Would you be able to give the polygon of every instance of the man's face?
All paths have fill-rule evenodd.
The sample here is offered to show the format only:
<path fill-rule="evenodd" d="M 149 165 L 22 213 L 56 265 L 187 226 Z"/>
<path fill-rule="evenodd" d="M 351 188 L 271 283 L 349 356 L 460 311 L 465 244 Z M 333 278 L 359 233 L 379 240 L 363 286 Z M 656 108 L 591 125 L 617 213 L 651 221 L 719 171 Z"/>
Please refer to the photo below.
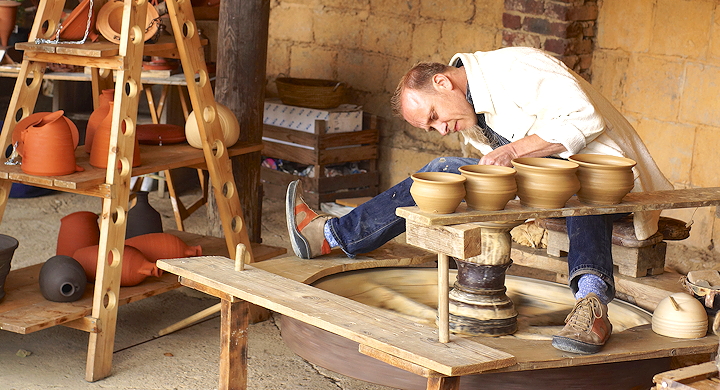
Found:
<path fill-rule="evenodd" d="M 429 131 L 436 130 L 442 135 L 464 130 L 476 125 L 477 119 L 473 108 L 466 99 L 465 93 L 458 88 L 453 86 L 448 79 L 443 76 L 438 82 L 433 82 L 436 93 L 408 89 L 404 91 L 401 97 L 402 115 L 407 122 L 416 127 Z"/>

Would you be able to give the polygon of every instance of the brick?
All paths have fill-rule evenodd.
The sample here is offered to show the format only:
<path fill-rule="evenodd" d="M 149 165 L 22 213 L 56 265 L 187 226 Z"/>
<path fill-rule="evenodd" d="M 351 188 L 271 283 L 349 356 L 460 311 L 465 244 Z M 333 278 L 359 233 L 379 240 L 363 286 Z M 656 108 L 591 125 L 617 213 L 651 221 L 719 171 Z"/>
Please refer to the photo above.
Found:
<path fill-rule="evenodd" d="M 591 3 L 586 5 L 573 7 L 569 9 L 567 16 L 567 20 L 576 21 L 581 21 L 596 20 L 598 17 L 598 9 L 597 4 Z"/>
<path fill-rule="evenodd" d="M 594 70 L 593 79 L 593 86 L 599 90 L 602 95 L 609 99 L 614 106 L 619 108 L 622 107 L 624 96 L 624 88 L 629 66 L 629 58 L 626 52 L 604 50 L 596 48 L 593 53 L 593 66 Z"/>
<path fill-rule="evenodd" d="M 704 127 L 697 128 L 693 160 L 691 171 L 691 184 L 701 187 L 715 187 L 720 186 L 720 170 L 717 166 L 717 156 L 720 145 L 720 128 L 716 127 Z"/>
<path fill-rule="evenodd" d="M 442 38 L 438 43 L 439 57 L 443 62 L 447 62 L 455 53 L 462 52 L 474 52 L 479 50 L 486 51 L 492 50 L 497 48 L 496 37 L 497 29 L 480 26 L 470 26 L 466 23 L 456 22 L 447 22 L 442 24 Z M 473 34 L 468 34 L 468 30 L 472 30 Z"/>
<path fill-rule="evenodd" d="M 373 15 L 401 15 L 404 17 L 417 17 L 419 14 L 419 0 L 370 0 L 370 10 Z M 353 0 L 346 0 L 352 3 Z"/>
<path fill-rule="evenodd" d="M 582 23 L 576 22 L 566 22 L 567 26 L 567 37 L 580 37 L 585 35 L 583 32 L 583 27 Z"/>
<path fill-rule="evenodd" d="M 551 19 L 555 19 L 563 21 L 568 21 L 567 17 L 570 7 L 570 6 L 566 4 L 548 3 L 545 6 L 544 16 L 545 16 Z"/>
<path fill-rule="evenodd" d="M 543 49 L 551 53 L 554 53 L 560 55 L 565 55 L 570 44 L 570 41 L 566 39 L 547 39 L 544 43 Z"/>
<path fill-rule="evenodd" d="M 710 45 L 708 51 L 708 58 L 716 60 L 720 59 L 720 22 L 718 22 L 718 18 L 720 15 L 720 10 L 716 10 L 716 12 L 714 17 L 715 23 L 712 24 L 710 31 L 710 38 L 709 36 Z M 720 244 L 717 248 L 720 249 Z"/>
<path fill-rule="evenodd" d="M 269 39 L 292 40 L 298 42 L 311 42 L 313 38 L 313 13 L 309 8 L 302 6 L 285 4 L 273 8 L 270 13 L 269 32 Z"/>
<path fill-rule="evenodd" d="M 574 39 L 570 41 L 569 50 L 572 54 L 591 54 L 593 50 L 593 39 Z"/>
<path fill-rule="evenodd" d="M 716 2 L 709 2 L 701 0 L 678 1 L 672 0 L 658 0 L 653 29 L 652 43 L 650 47 L 650 53 L 665 55 L 675 55 L 684 57 L 695 58 L 703 56 L 709 44 L 710 28 L 712 23 L 713 11 Z"/>
<path fill-rule="evenodd" d="M 551 31 L 550 22 L 546 19 L 531 17 L 525 17 L 523 20 L 523 30 L 526 31 L 543 35 L 549 35 Z"/>
<path fill-rule="evenodd" d="M 504 30 L 502 33 L 502 47 L 512 47 L 516 46 L 521 47 L 528 47 L 541 48 L 541 41 L 539 36 L 521 32 Z"/>
<path fill-rule="evenodd" d="M 582 34 L 586 37 L 595 37 L 596 35 L 596 24 L 595 22 L 585 21 L 587 22 L 582 22 Z"/>
<path fill-rule="evenodd" d="M 696 137 L 696 126 L 672 122 L 648 119 L 642 118 L 635 126 L 636 131 L 647 147 L 651 155 L 665 176 L 673 183 L 690 183 L 690 174 Z"/>
<path fill-rule="evenodd" d="M 720 99 L 718 99 L 718 91 L 720 88 L 720 63 L 716 66 L 694 63 L 688 63 L 685 70 L 685 77 L 682 95 L 680 99 L 680 114 L 679 119 L 684 122 L 703 124 L 720 127 Z"/>
<path fill-rule="evenodd" d="M 316 46 L 302 46 L 296 45 L 291 47 L 290 60 L 291 77 L 309 78 L 334 79 L 333 71 L 337 55 L 335 51 Z"/>
<path fill-rule="evenodd" d="M 502 20 L 504 29 L 505 28 L 507 28 L 515 30 L 519 30 L 522 25 L 522 19 L 519 15 L 515 15 L 506 13 L 503 13 Z"/>
<path fill-rule="evenodd" d="M 676 121 L 678 115 L 680 94 L 680 90 L 683 80 L 684 67 L 682 59 L 667 58 L 644 55 L 638 55 L 630 60 L 630 66 L 626 75 L 627 79 L 626 97 L 624 103 L 624 108 L 629 111 L 645 115 L 658 120 Z"/>
<path fill-rule="evenodd" d="M 505 9 L 509 11 L 517 11 L 530 14 L 537 15 L 542 15 L 544 12 L 544 2 L 539 0 L 505 0 Z"/>
<path fill-rule="evenodd" d="M 348 83 L 351 88 L 366 92 L 375 93 L 380 93 L 384 91 L 387 64 L 389 60 L 388 56 L 363 52 L 356 50 L 346 50 L 338 53 L 337 67 L 338 79 Z"/>
<path fill-rule="evenodd" d="M 573 30 L 571 30 L 572 24 L 565 22 L 550 22 L 550 30 L 548 34 L 554 37 L 561 38 L 565 38 L 572 37 L 578 34 L 573 34 Z"/>
<path fill-rule="evenodd" d="M 652 23 L 654 11 L 654 2 L 648 1 L 604 0 L 599 19 L 598 38 L 597 43 L 600 48 L 619 49 L 632 52 L 644 52 L 648 50 L 652 34 Z"/>
<path fill-rule="evenodd" d="M 562 56 L 561 61 L 569 68 L 575 70 L 580 61 L 578 56 L 574 55 L 569 55 L 565 56 Z"/>
<path fill-rule="evenodd" d="M 398 23 L 398 18 L 390 16 L 369 16 L 364 27 L 361 42 L 361 48 L 369 51 L 381 53 L 406 53 L 410 52 L 412 43 L 412 23 Z M 349 32 L 354 30 L 345 30 Z"/>
<path fill-rule="evenodd" d="M 502 23 L 502 15 L 506 12 L 503 1 L 496 0 L 492 1 L 475 1 L 475 13 L 472 19 L 472 26 L 482 26 L 492 28 L 499 30 Z"/>
<path fill-rule="evenodd" d="M 579 55 L 580 63 L 580 68 L 585 69 L 590 69 L 592 64 L 593 55 L 592 53 L 590 54 L 585 54 Z"/>
<path fill-rule="evenodd" d="M 442 23 L 438 21 L 428 21 L 416 25 L 412 34 L 412 46 L 410 58 L 414 61 L 423 61 L 438 60 L 439 56 L 438 45 L 434 44 L 428 44 L 431 42 L 437 42 L 441 39 L 442 30 L 441 32 Z"/>
<path fill-rule="evenodd" d="M 412 59 L 403 60 L 399 59 L 395 59 L 389 62 L 386 81 L 384 88 L 385 91 L 392 94 L 395 90 L 401 77 L 419 60 L 427 60 L 414 58 Z M 380 115 L 379 113 L 375 115 Z M 389 118 L 390 116 L 386 117 Z"/>
<path fill-rule="evenodd" d="M 352 34 L 347 32 L 352 31 L 361 31 L 363 27 L 363 23 L 367 18 L 367 12 L 328 10 L 329 11 L 315 14 L 314 23 L 315 27 L 314 30 L 315 44 L 320 45 L 325 45 L 340 46 L 348 48 L 355 48 L 359 47 L 360 43 L 361 34 Z"/>
<path fill-rule="evenodd" d="M 463 0 L 420 0 L 420 9 L 419 13 L 421 17 L 425 17 L 439 20 L 456 21 L 468 21 L 472 19 L 475 13 L 475 9 L 474 2 Z"/>

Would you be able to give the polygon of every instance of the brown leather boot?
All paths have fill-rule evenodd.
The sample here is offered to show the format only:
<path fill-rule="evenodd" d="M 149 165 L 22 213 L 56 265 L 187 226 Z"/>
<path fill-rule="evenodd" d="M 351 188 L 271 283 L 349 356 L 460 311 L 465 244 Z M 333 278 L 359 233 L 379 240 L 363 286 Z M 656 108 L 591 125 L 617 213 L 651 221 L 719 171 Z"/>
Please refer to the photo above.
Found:
<path fill-rule="evenodd" d="M 296 256 L 305 259 L 310 259 L 325 254 L 330 253 L 331 249 L 324 235 L 324 224 L 331 218 L 329 215 L 319 214 L 311 209 L 305 202 L 302 197 L 302 189 L 300 181 L 298 180 L 289 183 L 286 196 L 286 220 L 290 239 L 293 250 Z"/>
<path fill-rule="evenodd" d="M 581 354 L 591 354 L 599 352 L 602 347 L 609 338 L 612 331 L 612 325 L 609 320 L 607 313 L 608 309 L 606 305 L 602 303 L 595 293 L 590 293 L 584 298 L 577 301 L 575 306 L 565 320 L 566 325 L 557 335 L 553 336 L 552 345 L 556 348 L 563 351 Z"/>

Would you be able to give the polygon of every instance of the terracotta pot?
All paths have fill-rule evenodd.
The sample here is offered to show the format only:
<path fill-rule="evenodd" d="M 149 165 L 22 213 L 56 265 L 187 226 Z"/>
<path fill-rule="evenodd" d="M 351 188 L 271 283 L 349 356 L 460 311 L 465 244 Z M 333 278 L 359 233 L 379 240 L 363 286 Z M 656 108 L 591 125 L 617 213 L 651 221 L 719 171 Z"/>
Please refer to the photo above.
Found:
<path fill-rule="evenodd" d="M 16 21 L 17 10 L 20 3 L 15 1 L 0 1 L 0 46 L 7 47 L 9 43 L 9 39 L 15 27 Z"/>
<path fill-rule="evenodd" d="M 468 207 L 478 210 L 484 210 L 488 211 L 504 209 L 508 201 L 514 198 L 517 190 L 515 178 L 516 171 L 512 168 L 508 167 L 492 165 L 468 165 L 459 168 L 459 170 L 466 179 L 465 186 L 466 194 L 465 199 Z"/>
<path fill-rule="evenodd" d="M 115 89 L 105 89 L 99 96 L 99 103 L 98 108 L 93 111 L 90 116 L 87 123 L 84 147 L 86 152 L 90 154 L 92 149 L 92 145 L 95 134 L 100 124 L 108 115 L 110 108 L 109 103 L 113 101 Z"/>
<path fill-rule="evenodd" d="M 76 165 L 74 152 L 75 146 L 73 135 L 70 128 L 64 118 L 64 111 L 60 110 L 46 115 L 30 126 L 22 131 L 21 140 L 23 146 L 21 150 L 22 159 L 21 170 L 28 174 L 44 176 L 58 176 L 70 174 L 83 169 Z"/>
<path fill-rule="evenodd" d="M 148 276 L 154 276 L 159 277 L 164 272 L 156 267 L 155 263 L 148 261 L 146 257 L 137 249 L 129 245 L 125 245 L 123 253 L 122 270 L 120 286 L 133 286 L 138 284 L 145 280 Z M 96 276 L 97 264 L 97 260 L 99 245 L 78 249 L 72 257 L 76 259 L 82 266 L 89 282 L 94 282 Z"/>
<path fill-rule="evenodd" d="M 233 112 L 229 108 L 217 102 L 216 105 L 224 138 L 223 141 L 225 146 L 229 147 L 235 144 L 239 140 L 240 128 L 239 123 Z M 185 133 L 188 143 L 193 147 L 201 149 L 202 147 L 202 142 L 194 110 L 188 116 L 185 127 Z"/>
<path fill-rule="evenodd" d="M 417 205 L 422 211 L 439 214 L 446 214 L 453 213 L 462 200 L 466 193 L 464 185 L 466 178 L 458 174 L 443 172 L 422 172 L 411 175 L 413 182 L 410 192 Z"/>
<path fill-rule="evenodd" d="M 580 183 L 576 174 L 578 164 L 568 161 L 550 158 L 519 158 L 512 161 L 516 171 L 517 193 L 522 205 L 537 208 L 562 208 L 570 197 L 580 189 Z"/>
<path fill-rule="evenodd" d="M 24 134 L 24 130 L 33 125 L 46 116 L 53 113 L 49 112 L 36 112 L 18 121 L 13 130 L 12 139 L 13 144 L 18 143 L 18 153 L 22 155 L 23 151 L 22 135 Z M 72 135 L 74 148 L 76 148 L 79 142 L 79 132 L 75 123 L 65 116 L 62 116 L 70 129 Z"/>
<path fill-rule="evenodd" d="M 83 295 L 85 291 L 87 283 L 87 277 L 83 268 L 80 263 L 71 257 L 63 255 L 56 255 L 47 260 L 41 268 L 38 281 L 41 293 L 45 299 L 55 302 L 71 302 L 79 300 Z"/>
<path fill-rule="evenodd" d="M 84 0 L 79 3 L 62 23 L 60 34 L 60 40 L 78 41 L 83 39 L 85 32 L 88 28 L 87 24 L 90 0 Z M 99 35 L 96 30 L 96 15 L 94 12 L 92 15 L 88 33 L 88 38 L 93 42 L 97 41 Z"/>
<path fill-rule="evenodd" d="M 56 255 L 72 256 L 77 249 L 99 244 L 100 232 L 98 221 L 98 215 L 88 211 L 80 211 L 66 215 L 60 220 L 61 224 L 58 236 L 56 251 Z"/>
<path fill-rule="evenodd" d="M 92 145 L 89 163 L 93 166 L 99 168 L 107 168 L 110 145 L 112 118 L 112 114 L 114 102 L 112 101 L 108 103 L 110 107 L 107 115 L 99 125 L 92 140 Z M 135 136 L 135 143 L 132 166 L 135 167 L 141 165 L 139 144 Z M 124 128 L 124 124 L 120 125 Z"/>
<path fill-rule="evenodd" d="M 581 187 L 577 194 L 579 200 L 584 203 L 602 205 L 618 204 L 627 193 L 631 191 L 634 186 L 634 176 L 632 168 L 636 165 L 635 161 L 627 158 L 608 155 L 588 154 L 577 154 L 568 158 L 579 165 L 577 175 L 580 181 Z"/>
<path fill-rule="evenodd" d="M 148 192 L 136 192 L 136 204 L 128 211 L 126 227 L 126 239 L 150 233 L 163 233 L 162 220 L 160 213 L 151 206 L 148 199 Z"/>
<path fill-rule="evenodd" d="M 201 246 L 189 246 L 179 238 L 169 233 L 151 233 L 133 237 L 125 240 L 125 244 L 135 247 L 142 252 L 149 261 L 154 262 L 160 259 L 167 259 L 189 257 L 198 256 L 202 256 L 202 250 Z"/>
<path fill-rule="evenodd" d="M 12 257 L 19 244 L 18 240 L 10 236 L 0 234 L 0 302 L 4 299 L 5 295 L 4 287 L 6 279 L 10 271 Z"/>
<path fill-rule="evenodd" d="M 120 43 L 120 34 L 122 22 L 124 3 L 122 0 L 112 0 L 105 3 L 99 11 L 97 18 L 96 28 L 109 42 Z M 160 24 L 154 21 L 159 17 L 157 9 L 150 3 L 147 8 L 146 23 L 144 38 L 146 41 L 154 36 L 157 32 Z"/>

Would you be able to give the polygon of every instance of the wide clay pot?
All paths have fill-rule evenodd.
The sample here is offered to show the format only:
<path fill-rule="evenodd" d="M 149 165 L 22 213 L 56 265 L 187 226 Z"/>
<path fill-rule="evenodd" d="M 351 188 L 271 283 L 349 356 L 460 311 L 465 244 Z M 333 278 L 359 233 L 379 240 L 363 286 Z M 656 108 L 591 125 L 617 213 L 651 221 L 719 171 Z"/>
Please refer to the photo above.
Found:
<path fill-rule="evenodd" d="M 123 19 L 124 3 L 122 0 L 112 0 L 106 2 L 100 9 L 97 16 L 96 27 L 99 32 L 109 41 L 115 43 L 120 43 L 120 33 Z M 147 10 L 144 37 L 145 42 L 153 37 L 158 31 L 160 23 L 155 22 L 160 17 L 157 10 L 152 4 L 148 4 Z"/>
<path fill-rule="evenodd" d="M 19 244 L 18 240 L 10 236 L 0 234 L 0 302 L 4 299 L 5 295 L 4 286 L 11 267 L 11 262 L 13 255 Z"/>
<path fill-rule="evenodd" d="M 87 283 L 87 277 L 81 264 L 72 257 L 63 255 L 56 255 L 47 260 L 43 265 L 40 272 L 38 281 L 41 293 L 46 300 L 57 302 L 71 302 L 79 300 L 84 294 Z"/>
<path fill-rule="evenodd" d="M 136 193 L 136 204 L 127 212 L 126 235 L 126 239 L 151 233 L 162 233 L 163 231 L 161 214 L 150 205 L 148 197 L 149 193 L 142 191 Z"/>
<path fill-rule="evenodd" d="M 570 197 L 580 189 L 580 183 L 576 174 L 578 163 L 552 158 L 519 158 L 512 160 L 513 165 L 516 170 L 517 193 L 521 204 L 529 207 L 540 208 L 562 208 Z"/>
<path fill-rule="evenodd" d="M 468 207 L 478 210 L 492 211 L 504 209 L 508 201 L 514 198 L 517 190 L 515 178 L 516 173 L 515 169 L 508 167 L 492 165 L 468 165 L 459 168 L 460 174 L 466 178 L 465 186 L 466 194 L 465 199 Z"/>
<path fill-rule="evenodd" d="M 581 187 L 577 194 L 578 199 L 585 203 L 599 205 L 608 205 L 620 203 L 625 195 L 631 191 L 634 186 L 634 175 L 632 169 L 637 163 L 633 160 L 617 156 L 593 154 L 577 154 L 568 158 L 579 165 L 577 175 L 580 181 Z"/>
<path fill-rule="evenodd" d="M 61 40 L 70 41 L 81 41 L 85 35 L 86 29 L 88 33 L 87 37 L 93 42 L 97 41 L 99 35 L 96 30 L 96 13 L 92 13 L 90 25 L 88 30 L 88 16 L 90 5 L 90 0 L 83 0 L 78 4 L 62 23 L 59 36 Z"/>
<path fill-rule="evenodd" d="M 44 116 L 22 131 L 20 138 L 23 145 L 21 151 L 22 159 L 21 170 L 27 174 L 43 176 L 58 176 L 70 174 L 83 169 L 76 165 L 74 149 L 76 145 L 71 129 L 64 118 L 64 111 L 60 110 Z"/>
<path fill-rule="evenodd" d="M 89 164 L 98 168 L 107 168 L 110 145 L 112 118 L 112 114 L 114 102 L 107 103 L 110 105 L 108 113 L 98 127 L 93 138 Z M 141 164 L 139 144 L 135 136 L 132 167 L 137 167 Z M 124 127 L 124 123 L 120 125 Z"/>
<path fill-rule="evenodd" d="M 60 220 L 61 223 L 59 231 L 56 249 L 56 255 L 72 256 L 77 249 L 99 244 L 100 232 L 98 221 L 98 215 L 88 211 L 79 211 L 67 215 Z"/>
<path fill-rule="evenodd" d="M 154 262 L 160 259 L 167 259 L 189 257 L 198 256 L 202 256 L 202 250 L 201 246 L 189 246 L 178 237 L 168 233 L 149 233 L 126 239 L 124 244 L 132 246 L 141 251 L 149 261 Z"/>
<path fill-rule="evenodd" d="M 224 139 L 223 142 L 226 147 L 229 147 L 235 144 L 239 140 L 240 128 L 239 123 L 234 113 L 228 108 L 220 103 L 216 103 L 217 110 Z M 192 111 L 187 118 L 185 128 L 185 133 L 188 143 L 195 148 L 202 148 L 202 139 L 200 135 L 195 113 L 195 111 Z"/>
<path fill-rule="evenodd" d="M 0 3 L 0 44 L 3 48 L 8 46 L 9 39 L 15 27 L 18 7 L 20 3 L 16 1 L 6 0 L 2 0 Z"/>
<path fill-rule="evenodd" d="M 87 123 L 84 147 L 86 152 L 89 154 L 91 153 L 94 137 L 100 124 L 108 115 L 110 108 L 110 102 L 113 102 L 115 89 L 106 89 L 99 95 L 98 106 L 91 114 Z"/>
<path fill-rule="evenodd" d="M 156 267 L 155 263 L 151 262 L 137 249 L 125 244 L 123 254 L 121 279 L 120 286 L 133 286 L 138 284 L 145 280 L 148 276 L 154 276 L 159 277 L 164 272 Z M 97 268 L 98 245 L 78 249 L 72 257 L 76 259 L 82 266 L 89 282 L 94 282 Z"/>
<path fill-rule="evenodd" d="M 444 172 L 422 172 L 411 175 L 413 182 L 410 191 L 413 198 L 421 211 L 439 214 L 448 214 L 454 212 L 466 194 L 464 184 L 466 180 L 464 176 L 452 173 Z"/>

